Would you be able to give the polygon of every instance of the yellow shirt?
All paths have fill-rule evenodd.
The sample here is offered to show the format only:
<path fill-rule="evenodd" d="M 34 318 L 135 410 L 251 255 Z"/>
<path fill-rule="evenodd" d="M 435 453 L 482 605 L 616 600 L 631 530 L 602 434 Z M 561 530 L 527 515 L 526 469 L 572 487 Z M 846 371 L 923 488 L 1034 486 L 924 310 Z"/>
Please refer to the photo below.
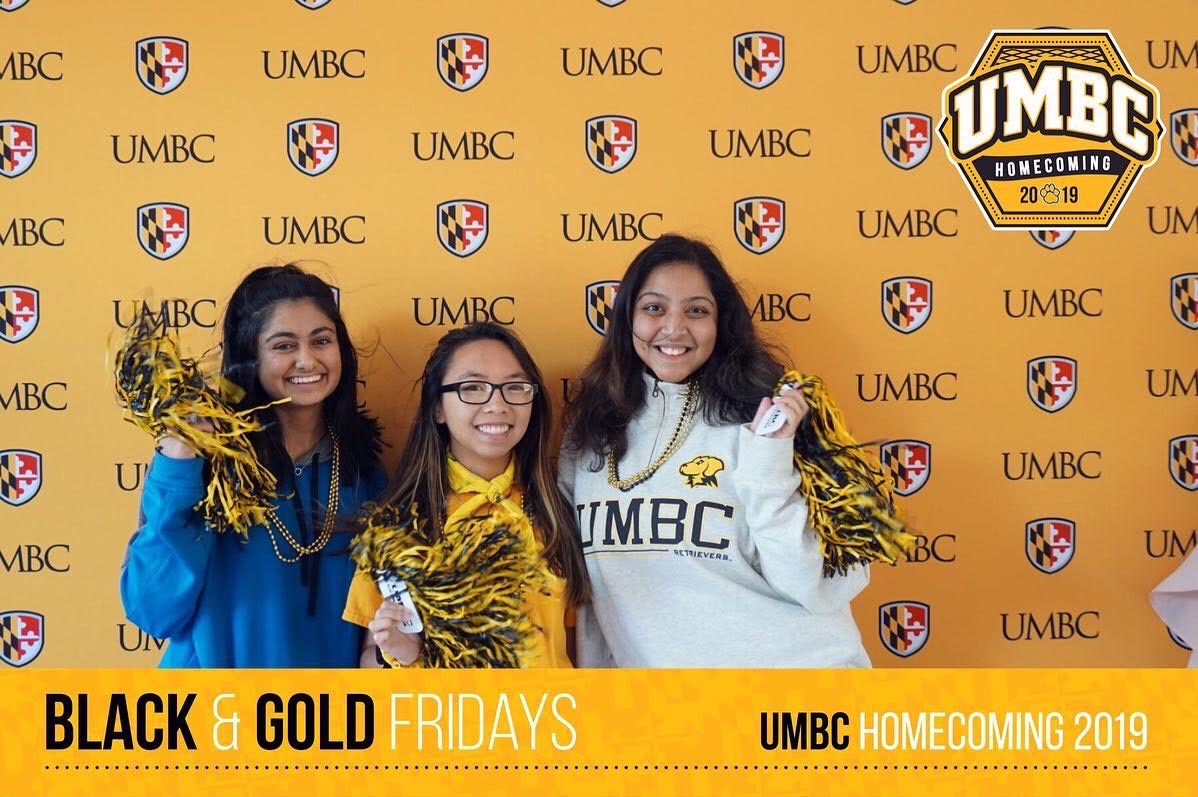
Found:
<path fill-rule="evenodd" d="M 572 667 L 566 648 L 566 625 L 573 625 L 573 610 L 567 605 L 564 579 L 549 571 L 546 563 L 547 577 L 545 591 L 525 594 L 524 611 L 538 629 L 529 641 L 529 647 L 522 661 L 522 667 Z M 486 512 L 488 507 L 524 517 L 521 489 L 514 483 L 515 471 L 514 457 L 503 473 L 489 481 L 477 476 L 451 457 L 447 461 L 449 488 L 447 526 L 461 519 Z M 365 627 L 373 618 L 383 599 L 372 574 L 358 569 L 351 583 L 342 617 L 347 621 Z M 541 553 L 541 542 L 538 538 L 538 552 Z"/>

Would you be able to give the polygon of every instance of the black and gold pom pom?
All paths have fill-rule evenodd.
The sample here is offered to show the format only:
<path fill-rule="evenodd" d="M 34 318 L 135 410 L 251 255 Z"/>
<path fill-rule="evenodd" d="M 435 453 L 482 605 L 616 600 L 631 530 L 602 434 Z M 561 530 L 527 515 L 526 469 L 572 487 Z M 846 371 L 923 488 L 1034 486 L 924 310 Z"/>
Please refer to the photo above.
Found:
<path fill-rule="evenodd" d="M 235 412 L 229 404 L 242 396 L 238 387 L 221 378 L 218 389 L 209 384 L 196 360 L 181 356 L 178 343 L 163 319 L 157 320 L 150 314 L 142 314 L 128 329 L 115 361 L 115 387 L 118 404 L 125 410 L 125 419 L 156 439 L 172 434 L 185 442 L 206 459 L 211 473 L 204 498 L 198 506 L 210 528 L 218 532 L 231 530 L 246 536 L 250 527 L 262 521 L 275 496 L 276 480 L 273 474 L 259 462 L 249 435 L 263 428 L 255 415 L 262 407 Z"/>
<path fill-rule="evenodd" d="M 425 667 L 450 668 L 519 668 L 536 627 L 523 608 L 525 594 L 545 587 L 547 570 L 534 544 L 530 528 L 518 528 L 491 514 L 478 514 L 447 525 L 432 543 L 421 531 L 415 507 L 405 512 L 384 505 L 367 515 L 350 551 L 359 568 L 375 575 L 390 573 L 405 581 L 423 624 L 423 650 L 420 661 Z"/>
<path fill-rule="evenodd" d="M 817 534 L 824 559 L 823 575 L 845 574 L 852 566 L 877 561 L 895 564 L 900 556 L 914 545 L 915 537 L 907 530 L 895 502 L 891 481 L 875 457 L 850 435 L 841 411 L 832 400 L 821 378 L 787 371 L 778 382 L 776 395 L 784 383 L 797 384 L 810 408 L 795 437 L 795 465 L 802 478 L 800 490 L 807 501 L 809 522 Z"/>

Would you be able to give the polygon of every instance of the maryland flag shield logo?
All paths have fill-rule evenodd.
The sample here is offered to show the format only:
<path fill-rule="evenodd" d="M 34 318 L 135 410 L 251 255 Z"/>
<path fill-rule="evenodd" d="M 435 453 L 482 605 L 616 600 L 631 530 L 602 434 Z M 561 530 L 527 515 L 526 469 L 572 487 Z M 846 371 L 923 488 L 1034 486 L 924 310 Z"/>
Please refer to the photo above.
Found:
<path fill-rule="evenodd" d="M 488 68 L 489 41 L 487 37 L 471 33 L 456 33 L 437 38 L 437 59 L 438 73 L 443 81 L 452 88 L 459 91 L 467 91 L 478 85 L 486 75 Z"/>
<path fill-rule="evenodd" d="M 1170 117 L 1170 139 L 1174 153 L 1185 163 L 1191 166 L 1198 166 L 1198 108 L 1191 108 L 1173 112 Z"/>
<path fill-rule="evenodd" d="M 586 319 L 591 328 L 601 335 L 605 335 L 610 325 L 614 312 L 614 301 L 620 285 L 620 281 L 599 281 L 587 285 L 585 289 L 585 313 Z"/>
<path fill-rule="evenodd" d="M 966 75 L 943 89 L 939 136 L 951 161 L 955 164 L 992 229 L 1109 229 L 1144 169 L 1156 163 L 1164 128 L 1159 118 L 1159 91 L 1132 71 L 1108 30 L 995 30 Z"/>
<path fill-rule="evenodd" d="M 1076 546 L 1076 529 L 1073 521 L 1062 518 L 1041 518 L 1027 523 L 1025 527 L 1026 546 L 1025 551 L 1029 562 L 1038 570 L 1047 574 L 1057 573 L 1071 561 Z"/>
<path fill-rule="evenodd" d="M 1031 237 L 1040 245 L 1051 250 L 1059 248 L 1063 246 L 1070 241 L 1074 234 L 1074 230 L 1046 228 L 1044 229 L 1034 230 L 1030 232 Z"/>
<path fill-rule="evenodd" d="M 183 83 L 188 73 L 188 42 L 182 39 L 171 37 L 152 37 L 139 40 L 135 43 L 135 63 L 138 79 L 146 88 L 160 95 L 170 93 Z"/>
<path fill-rule="evenodd" d="M 287 151 L 290 162 L 299 171 L 309 176 L 317 176 L 331 168 L 336 161 L 339 153 L 339 124 L 331 119 L 310 118 L 293 121 L 287 125 Z"/>
<path fill-rule="evenodd" d="M 1177 321 L 1189 329 L 1198 330 L 1198 272 L 1191 272 L 1173 277 L 1170 286 L 1171 306 L 1173 314 Z"/>
<path fill-rule="evenodd" d="M 0 10 L 9 12 L 14 11 L 24 6 L 29 0 L 0 0 Z"/>
<path fill-rule="evenodd" d="M 763 89 L 774 83 L 782 73 L 785 64 L 784 37 L 776 33 L 757 31 L 743 33 L 734 37 L 733 46 L 733 67 L 738 78 L 747 85 L 755 89 Z"/>
<path fill-rule="evenodd" d="M 300 6 L 310 10 L 316 10 L 328 5 L 331 0 L 295 0 Z"/>
<path fill-rule="evenodd" d="M 626 0 L 597 0 L 602 4 L 609 7 L 614 7 L 622 4 Z"/>
<path fill-rule="evenodd" d="M 630 164 L 635 156 L 637 148 L 637 121 L 630 117 L 608 115 L 593 117 L 585 122 L 585 141 L 587 156 L 594 165 L 605 172 L 612 173 L 618 172 Z"/>
<path fill-rule="evenodd" d="M 771 250 L 782 240 L 786 227 L 785 202 L 774 197 L 748 197 L 734 202 L 734 233 L 738 242 L 748 250 L 756 254 L 763 254 Z"/>
<path fill-rule="evenodd" d="M 189 237 L 189 210 L 187 206 L 173 203 L 152 203 L 137 208 L 137 230 L 139 243 L 144 251 L 161 260 L 166 260 L 178 254 L 185 246 Z"/>
<path fill-rule="evenodd" d="M 0 450 L 0 500 L 11 506 L 20 506 L 32 500 L 39 492 L 42 482 L 42 458 L 40 454 L 33 451 L 17 449 Z"/>
<path fill-rule="evenodd" d="M 1029 360 L 1027 364 L 1027 392 L 1033 404 L 1044 411 L 1052 413 L 1061 410 L 1070 403 L 1076 394 L 1078 368 L 1076 360 L 1061 356 L 1047 356 Z"/>
<path fill-rule="evenodd" d="M 925 442 L 916 440 L 899 440 L 880 445 L 880 461 L 890 474 L 895 492 L 901 496 L 909 496 L 919 491 L 929 480 L 931 469 L 931 445 Z"/>
<path fill-rule="evenodd" d="M 25 173 L 32 167 L 37 155 L 37 126 L 28 122 L 16 120 L 2 120 L 0 124 L 0 175 L 13 178 Z"/>
<path fill-rule="evenodd" d="M 1170 627 L 1166 626 L 1170 639 L 1180 647 L 1188 651 L 1193 649 L 1190 645 Z"/>
<path fill-rule="evenodd" d="M 29 337 L 37 327 L 40 315 L 39 310 L 39 291 L 25 286 L 9 285 L 0 287 L 0 340 L 15 344 Z"/>
<path fill-rule="evenodd" d="M 436 210 L 438 239 L 444 248 L 451 253 L 460 257 L 466 257 L 478 251 L 486 241 L 488 233 L 488 204 L 476 200 L 460 199 L 444 202 L 438 205 Z"/>
<path fill-rule="evenodd" d="M 22 667 L 33 662 L 43 649 L 44 631 L 44 616 L 39 613 L 21 610 L 0 613 L 0 660 L 14 667 Z"/>
<path fill-rule="evenodd" d="M 913 169 L 925 160 L 931 150 L 931 135 L 932 121 L 931 117 L 923 114 L 908 112 L 891 114 L 882 118 L 882 150 L 889 161 L 894 165 L 905 170 Z"/>
<path fill-rule="evenodd" d="M 1191 491 L 1198 490 L 1198 435 L 1186 435 L 1173 438 L 1169 443 L 1169 459 L 1170 475 L 1177 484 L 1184 489 Z"/>
<path fill-rule="evenodd" d="M 908 334 L 920 329 L 927 321 L 932 311 L 932 281 L 917 277 L 897 277 L 882 282 L 882 314 L 887 324 L 893 329 L 901 333 Z"/>
<path fill-rule="evenodd" d="M 879 631 L 882 644 L 889 652 L 904 658 L 909 657 L 920 651 L 926 645 L 930 632 L 930 608 L 928 604 L 914 601 L 896 601 L 879 606 Z"/>

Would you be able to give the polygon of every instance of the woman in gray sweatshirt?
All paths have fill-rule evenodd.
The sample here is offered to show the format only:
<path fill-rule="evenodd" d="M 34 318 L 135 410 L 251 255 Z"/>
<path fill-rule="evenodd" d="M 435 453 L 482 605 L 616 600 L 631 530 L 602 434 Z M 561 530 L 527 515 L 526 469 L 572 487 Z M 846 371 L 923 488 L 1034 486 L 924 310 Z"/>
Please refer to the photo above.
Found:
<path fill-rule="evenodd" d="M 744 298 L 715 253 L 705 243 L 666 234 L 636 256 L 621 281 L 603 343 L 581 378 L 581 391 L 567 411 L 567 432 L 559 468 L 559 485 L 576 508 L 592 591 L 592 603 L 580 610 L 577 629 L 579 666 L 666 667 L 866 667 L 870 664 L 848 604 L 868 583 L 868 569 L 860 566 L 843 576 L 821 577 L 823 560 L 815 533 L 807 525 L 807 508 L 793 461 L 795 432 L 807 408 L 798 390 L 770 399 L 783 367 L 776 353 L 758 337 Z M 768 435 L 755 432 L 773 406 L 785 423 Z"/>

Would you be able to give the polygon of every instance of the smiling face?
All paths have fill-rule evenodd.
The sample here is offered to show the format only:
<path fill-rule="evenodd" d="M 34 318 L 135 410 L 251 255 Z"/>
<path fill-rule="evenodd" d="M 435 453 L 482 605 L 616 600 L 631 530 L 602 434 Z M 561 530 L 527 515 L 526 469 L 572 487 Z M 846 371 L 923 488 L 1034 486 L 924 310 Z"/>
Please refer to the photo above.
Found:
<path fill-rule="evenodd" d="M 676 262 L 658 266 L 648 275 L 635 299 L 632 322 L 633 344 L 635 350 L 648 369 L 662 381 L 677 383 L 685 381 L 709 359 L 715 346 L 717 331 L 717 306 L 708 281 L 699 268 L 693 264 Z"/>
<path fill-rule="evenodd" d="M 258 379 L 264 391 L 272 399 L 291 398 L 291 405 L 282 405 L 278 408 L 319 406 L 332 393 L 341 379 L 342 361 L 333 321 L 310 299 L 280 301 L 275 304 L 258 340 Z"/>
<path fill-rule="evenodd" d="M 509 405 L 496 389 L 486 404 L 466 404 L 453 391 L 443 394 L 435 412 L 436 421 L 447 425 L 452 455 L 469 470 L 480 477 L 491 479 L 503 472 L 507 466 L 513 449 L 527 432 L 533 405 Z M 479 380 L 497 384 L 516 381 L 526 381 L 530 378 L 508 346 L 497 340 L 476 340 L 462 345 L 453 353 L 441 385 L 471 380 Z"/>

